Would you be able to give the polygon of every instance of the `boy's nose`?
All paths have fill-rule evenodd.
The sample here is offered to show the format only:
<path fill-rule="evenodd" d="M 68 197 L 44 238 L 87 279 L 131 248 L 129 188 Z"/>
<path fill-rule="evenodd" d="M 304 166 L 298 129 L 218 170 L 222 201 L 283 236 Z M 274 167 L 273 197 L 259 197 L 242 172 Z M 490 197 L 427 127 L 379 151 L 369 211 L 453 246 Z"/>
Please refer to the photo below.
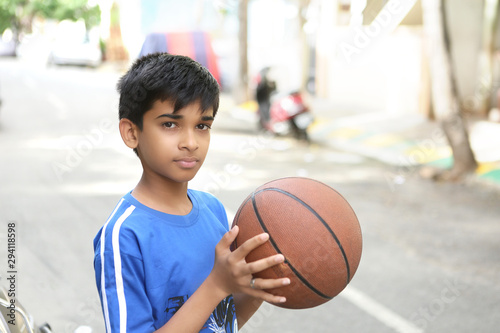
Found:
<path fill-rule="evenodd" d="M 182 149 L 186 149 L 190 151 L 192 151 L 196 150 L 199 146 L 195 134 L 193 130 L 186 130 L 181 137 L 181 139 L 179 143 L 179 148 Z"/>

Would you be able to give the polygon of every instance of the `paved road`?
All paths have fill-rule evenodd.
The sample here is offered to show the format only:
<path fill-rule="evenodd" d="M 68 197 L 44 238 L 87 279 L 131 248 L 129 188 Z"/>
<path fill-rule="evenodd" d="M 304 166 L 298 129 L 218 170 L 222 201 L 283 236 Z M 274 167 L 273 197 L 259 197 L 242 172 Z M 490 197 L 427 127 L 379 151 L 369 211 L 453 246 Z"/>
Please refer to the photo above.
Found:
<path fill-rule="evenodd" d="M 288 139 L 278 139 L 256 134 L 252 124 L 232 117 L 224 102 L 212 135 L 212 149 L 203 169 L 192 183 L 192 187 L 213 192 L 222 200 L 231 216 L 251 190 L 266 181 L 280 177 L 297 175 L 315 178 L 333 186 L 345 196 L 357 213 L 363 230 L 364 248 L 361 264 L 350 286 L 334 300 L 314 309 L 291 311 L 265 304 L 246 326 L 243 332 L 372 332 L 376 333 L 447 332 L 497 332 L 500 321 L 500 198 L 497 192 L 479 185 L 435 184 L 419 180 L 412 169 L 406 170 L 404 181 L 393 176 L 397 170 L 375 161 L 319 145 L 301 146 Z M 8 59 L 0 59 L 0 93 L 4 101 L 0 117 L 0 240 L 5 243 L 8 223 L 15 223 L 17 231 L 17 295 L 38 322 L 48 321 L 57 332 L 71 332 L 80 325 L 89 325 L 97 332 L 103 332 L 102 318 L 92 270 L 92 239 L 122 194 L 131 189 L 138 180 L 140 168 L 137 158 L 123 146 L 116 130 L 116 73 L 69 67 L 39 68 Z M 4 285 L 7 269 L 6 250 L 0 250 L 0 274 Z"/>

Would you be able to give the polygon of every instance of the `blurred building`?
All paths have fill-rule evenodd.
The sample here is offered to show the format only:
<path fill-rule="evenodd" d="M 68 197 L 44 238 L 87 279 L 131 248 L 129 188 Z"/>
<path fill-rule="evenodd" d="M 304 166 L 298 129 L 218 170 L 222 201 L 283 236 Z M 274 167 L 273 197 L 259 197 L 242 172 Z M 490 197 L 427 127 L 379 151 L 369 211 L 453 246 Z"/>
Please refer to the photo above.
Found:
<path fill-rule="evenodd" d="M 165 34 L 165 36 L 189 36 L 191 32 L 203 32 L 208 34 L 211 39 L 211 45 L 217 55 L 218 65 L 222 82 L 224 87 L 231 86 L 236 79 L 237 67 L 237 31 L 238 27 L 237 14 L 237 0 L 212 1 L 198 0 L 187 0 L 183 1 L 167 0 L 102 0 L 109 9 L 105 15 L 109 15 L 111 4 L 117 5 L 119 9 L 120 32 L 123 43 L 129 56 L 129 62 L 133 61 L 139 56 L 144 42 L 149 34 L 154 33 Z M 110 21 L 107 27 L 103 27 L 104 32 L 109 31 Z"/>
<path fill-rule="evenodd" d="M 268 66 L 274 68 L 274 74 L 281 91 L 306 87 L 318 97 L 334 101 L 337 110 L 351 112 L 421 113 L 427 115 L 430 111 L 430 84 L 422 22 L 422 8 L 419 0 L 249 0 L 247 9 L 248 21 L 248 51 L 249 83 L 261 68 Z M 111 5 L 115 2 L 119 8 L 121 38 L 131 62 L 136 58 L 147 34 L 154 32 L 171 33 L 193 31 L 203 31 L 211 34 L 213 46 L 218 58 L 222 81 L 226 87 L 234 86 L 238 79 L 238 0 L 187 0 L 183 1 L 165 0 L 100 0 L 103 11 L 103 31 L 109 35 Z M 463 103 L 471 110 L 477 109 L 477 103 L 486 93 L 496 107 L 496 92 L 500 84 L 496 73 L 491 87 L 484 83 L 485 75 L 479 65 L 480 54 L 484 51 L 483 34 L 484 13 L 486 0 L 446 1 L 452 45 L 452 53 L 459 92 Z M 500 56 L 493 59 L 492 70 L 500 71 Z"/>
<path fill-rule="evenodd" d="M 352 111 L 358 110 L 371 111 L 421 113 L 428 114 L 430 110 L 430 89 L 429 76 L 422 22 L 422 9 L 420 0 L 401 1 L 397 0 L 316 0 L 320 16 L 317 24 L 316 37 L 317 62 L 316 69 L 316 91 L 318 96 L 336 100 L 340 107 L 344 106 Z M 470 0 L 446 2 L 448 25 L 450 32 L 454 70 L 456 75 L 458 90 L 463 104 L 471 106 L 471 100 L 477 100 L 479 91 L 484 88 L 478 66 L 482 45 L 484 1 Z M 490 87 L 486 93 L 493 96 L 498 88 Z"/>

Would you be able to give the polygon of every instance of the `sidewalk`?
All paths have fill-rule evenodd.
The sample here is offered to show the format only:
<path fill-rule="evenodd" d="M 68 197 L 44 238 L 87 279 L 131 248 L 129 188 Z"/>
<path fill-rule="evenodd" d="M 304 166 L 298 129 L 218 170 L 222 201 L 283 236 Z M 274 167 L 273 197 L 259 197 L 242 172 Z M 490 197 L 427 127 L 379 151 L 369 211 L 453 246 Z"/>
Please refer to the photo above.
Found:
<path fill-rule="evenodd" d="M 354 114 L 347 112 L 342 112 L 336 107 L 327 101 L 318 99 L 311 99 L 310 105 L 315 117 L 315 121 L 311 126 L 309 131 L 312 141 L 336 149 L 351 152 L 383 162 L 400 170 L 400 175 L 404 176 L 422 166 L 430 166 L 440 168 L 450 168 L 453 163 L 452 151 L 442 130 L 438 123 L 427 120 L 423 115 L 403 113 L 399 114 L 379 112 L 367 112 Z M 475 174 L 475 180 L 500 187 L 500 124 L 481 120 L 469 123 L 469 134 L 472 147 L 479 165 Z M 249 120 L 254 114 L 255 103 L 249 102 L 236 107 L 240 118 L 247 114 Z M 399 176 L 397 171 L 395 177 Z"/>
<path fill-rule="evenodd" d="M 380 112 L 361 113 L 354 115 L 342 115 L 335 117 L 332 113 L 332 109 L 319 100 L 311 100 L 311 107 L 317 119 L 310 129 L 311 138 L 317 142 L 339 149 L 357 153 L 403 169 L 414 168 L 426 165 L 441 168 L 450 168 L 453 163 L 453 156 L 444 133 L 438 123 L 427 120 L 423 115 L 415 114 L 391 114 Z M 472 147 L 479 165 L 475 174 L 476 179 L 482 182 L 486 182 L 500 187 L 500 124 L 483 120 L 469 122 L 469 134 Z"/>

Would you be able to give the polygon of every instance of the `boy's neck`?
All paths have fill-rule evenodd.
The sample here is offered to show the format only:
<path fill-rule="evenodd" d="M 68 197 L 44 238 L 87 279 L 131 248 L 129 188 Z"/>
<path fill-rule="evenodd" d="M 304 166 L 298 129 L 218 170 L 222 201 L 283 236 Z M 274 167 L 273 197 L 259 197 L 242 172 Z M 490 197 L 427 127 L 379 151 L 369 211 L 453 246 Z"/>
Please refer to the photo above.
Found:
<path fill-rule="evenodd" d="M 154 182 L 143 176 L 132 192 L 132 195 L 141 203 L 148 207 L 162 212 L 174 215 L 186 215 L 192 210 L 192 204 L 187 194 L 188 183 L 176 183 L 172 182 L 167 184 L 160 181 Z"/>

